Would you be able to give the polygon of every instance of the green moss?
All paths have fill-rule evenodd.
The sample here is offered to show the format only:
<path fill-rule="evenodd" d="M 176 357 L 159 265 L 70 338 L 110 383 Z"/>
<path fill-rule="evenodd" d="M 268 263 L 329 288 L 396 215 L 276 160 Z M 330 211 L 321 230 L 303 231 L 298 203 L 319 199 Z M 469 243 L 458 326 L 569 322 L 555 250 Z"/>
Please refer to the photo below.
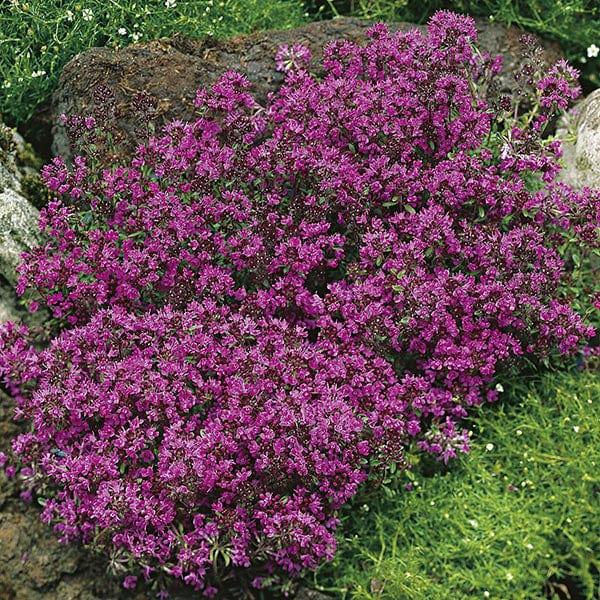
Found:
<path fill-rule="evenodd" d="M 28 167 L 37 171 L 41 170 L 44 162 L 36 153 L 32 145 L 26 142 L 25 142 L 22 148 L 17 153 L 16 157 L 17 165 L 20 167 Z"/>
<path fill-rule="evenodd" d="M 591 169 L 592 168 L 592 164 L 587 156 L 581 154 L 576 156 L 576 166 L 579 171 L 587 171 Z"/>
<path fill-rule="evenodd" d="M 32 205 L 39 209 L 40 209 L 47 205 L 52 198 L 52 194 L 45 184 L 38 173 L 24 175 L 21 181 L 22 193 L 29 201 Z"/>

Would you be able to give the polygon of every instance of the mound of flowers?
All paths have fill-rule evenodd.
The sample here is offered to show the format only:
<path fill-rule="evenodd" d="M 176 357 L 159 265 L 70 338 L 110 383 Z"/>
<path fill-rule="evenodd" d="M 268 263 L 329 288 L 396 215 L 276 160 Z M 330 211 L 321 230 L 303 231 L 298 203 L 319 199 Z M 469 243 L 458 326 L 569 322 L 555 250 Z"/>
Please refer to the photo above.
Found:
<path fill-rule="evenodd" d="M 31 431 L 14 440 L 13 449 L 30 492 L 47 496 L 43 516 L 66 541 L 79 539 L 107 553 L 129 587 L 140 577 L 175 576 L 211 597 L 235 581 L 261 587 L 299 574 L 333 555 L 337 511 L 370 476 L 372 483 L 391 463 L 403 467 L 403 449 L 411 442 L 445 462 L 468 447 L 468 434 L 459 425 L 469 406 L 497 398 L 496 375 L 524 364 L 576 352 L 595 331 L 575 309 L 570 272 L 570 247 L 599 247 L 600 201 L 595 191 L 575 191 L 555 182 L 560 148 L 543 134 L 553 115 L 577 95 L 576 72 L 561 62 L 545 76 L 527 64 L 529 103 L 525 114 L 492 85 L 501 61 L 477 54 L 473 20 L 441 11 L 430 20 L 427 36 L 415 30 L 391 35 L 383 24 L 370 28 L 367 47 L 340 40 L 325 48 L 323 80 L 309 74 L 310 52 L 301 46 L 280 49 L 276 62 L 288 75 L 265 109 L 255 104 L 244 76 L 231 72 L 196 97 L 197 121 L 172 123 L 138 150 L 131 163 L 100 167 L 92 143 L 69 170 L 59 157 L 44 169 L 45 181 L 57 196 L 40 215 L 48 244 L 24 256 L 18 291 L 38 295 L 30 310 L 46 306 L 53 316 L 43 345 L 23 325 L 5 324 L 0 341 L 0 372 L 18 402 L 17 416 L 32 423 Z M 75 122 L 89 142 L 96 134 L 94 119 Z"/>

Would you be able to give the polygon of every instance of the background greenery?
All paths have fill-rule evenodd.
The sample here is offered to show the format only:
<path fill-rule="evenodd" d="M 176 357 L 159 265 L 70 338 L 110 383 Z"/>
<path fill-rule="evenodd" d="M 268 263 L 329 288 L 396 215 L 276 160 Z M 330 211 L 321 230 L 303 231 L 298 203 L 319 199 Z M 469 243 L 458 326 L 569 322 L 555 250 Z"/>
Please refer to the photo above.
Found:
<path fill-rule="evenodd" d="M 36 106 L 48 100 L 56 86 L 62 67 L 76 54 L 94 46 L 122 47 L 129 44 L 169 36 L 177 32 L 192 37 L 212 36 L 227 37 L 237 34 L 273 28 L 285 29 L 298 26 L 309 20 L 303 5 L 299 0 L 136 0 L 2 0 L 0 11 L 0 113 L 8 125 L 18 125 L 29 120 Z"/>
<path fill-rule="evenodd" d="M 375 20 L 400 20 L 423 23 L 437 10 L 443 8 L 491 18 L 497 22 L 522 27 L 560 43 L 569 58 L 582 72 L 587 88 L 597 86 L 600 58 L 594 55 L 600 43 L 600 2 L 595 0 L 424 0 L 89 0 L 3 0 L 0 12 L 0 114 L 6 123 L 12 126 L 26 122 L 41 103 L 47 102 L 56 86 L 60 72 L 65 63 L 78 53 L 92 46 L 122 47 L 128 44 L 168 36 L 178 32 L 193 37 L 207 36 L 226 37 L 236 34 L 272 28 L 293 28 L 311 20 L 346 15 Z"/>
<path fill-rule="evenodd" d="M 473 432 L 472 451 L 446 467 L 423 463 L 423 455 L 413 455 L 412 490 L 407 492 L 400 481 L 390 485 L 387 495 L 362 495 L 344 512 L 337 556 L 332 564 L 324 566 L 315 578 L 316 584 L 346 599 L 435 600 L 489 599 L 504 600 L 533 600 L 545 598 L 566 598 L 565 589 L 574 598 L 600 598 L 600 373 L 569 374 L 549 374 L 527 387 L 523 383 L 505 388 L 506 399 L 477 410 L 469 424 Z"/>

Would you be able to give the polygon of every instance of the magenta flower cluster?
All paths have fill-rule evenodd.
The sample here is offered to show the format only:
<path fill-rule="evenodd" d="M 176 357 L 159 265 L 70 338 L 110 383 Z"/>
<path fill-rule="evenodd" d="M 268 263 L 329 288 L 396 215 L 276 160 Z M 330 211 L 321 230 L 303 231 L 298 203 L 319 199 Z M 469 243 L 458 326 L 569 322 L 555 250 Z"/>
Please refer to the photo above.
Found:
<path fill-rule="evenodd" d="M 237 73 L 227 72 L 211 90 L 197 92 L 195 122 L 172 122 L 160 136 L 139 147 L 131 163 L 98 170 L 82 155 L 69 170 L 59 157 L 44 169 L 45 181 L 58 196 L 40 216 L 49 243 L 24 257 L 18 291 L 33 290 L 60 326 L 46 348 L 36 350 L 25 327 L 6 324 L 0 342 L 0 370 L 18 401 L 17 413 L 34 427 L 14 441 L 14 451 L 37 490 L 50 481 L 57 492 L 46 501 L 44 516 L 66 540 L 79 539 L 105 550 L 128 572 L 127 586 L 135 585 L 136 576 L 174 575 L 210 596 L 231 577 L 250 577 L 259 588 L 283 573 L 293 577 L 333 555 L 336 512 L 369 476 L 393 462 L 402 465 L 404 448 L 412 441 L 445 462 L 469 445 L 460 423 L 469 406 L 497 398 L 495 376 L 526 358 L 539 361 L 553 352 L 572 353 L 595 331 L 571 307 L 565 254 L 556 249 L 574 242 L 599 247 L 600 199 L 588 189 L 579 193 L 555 182 L 559 146 L 545 141 L 542 134 L 554 111 L 576 95 L 575 72 L 561 63 L 534 88 L 536 112 L 523 124 L 505 125 L 513 109 L 494 114 L 485 94 L 501 63 L 474 52 L 475 28 L 472 19 L 441 11 L 430 20 L 427 36 L 415 30 L 391 35 L 383 24 L 370 28 L 366 47 L 343 41 L 330 43 L 324 53 L 325 78 L 318 80 L 308 73 L 309 50 L 298 46 L 280 50 L 277 66 L 287 72 L 284 85 L 261 109 L 248 92 L 249 82 Z"/>

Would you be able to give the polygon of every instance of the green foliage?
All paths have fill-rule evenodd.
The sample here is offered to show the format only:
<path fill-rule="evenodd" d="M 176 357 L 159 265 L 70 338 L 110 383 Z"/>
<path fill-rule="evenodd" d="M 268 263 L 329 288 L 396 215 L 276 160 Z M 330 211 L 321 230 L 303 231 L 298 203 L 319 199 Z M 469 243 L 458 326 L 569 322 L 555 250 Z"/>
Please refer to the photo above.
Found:
<path fill-rule="evenodd" d="M 587 600 L 600 597 L 600 390 L 600 373 L 548 375 L 528 389 L 522 382 L 503 392 L 510 400 L 476 410 L 470 426 L 473 430 L 472 453 L 457 460 L 448 468 L 415 463 L 411 477 L 412 491 L 406 491 L 399 482 L 386 494 L 365 495 L 344 512 L 338 537 L 340 549 L 333 563 L 322 568 L 315 577 L 318 586 L 335 592 L 344 599 L 457 600 L 472 598 L 506 600 L 532 600 L 555 597 L 568 584 Z"/>
<path fill-rule="evenodd" d="M 52 195 L 38 173 L 25 174 L 21 181 L 21 192 L 36 208 L 41 209 L 52 199 Z"/>
<path fill-rule="evenodd" d="M 58 0 L 5 0 L 0 11 L 0 113 L 5 121 L 13 125 L 27 121 L 40 103 L 48 101 L 56 85 L 63 65 L 75 55 L 93 46 L 123 47 L 129 44 L 169 36 L 177 32 L 192 37 L 212 36 L 223 37 L 270 28 L 289 28 L 301 25 L 306 19 L 301 0 L 116 0 Z"/>
<path fill-rule="evenodd" d="M 514 25 L 535 33 L 546 39 L 558 42 L 569 60 L 582 71 L 582 75 L 595 87 L 599 86 L 600 54 L 596 55 L 596 47 L 600 45 L 600 6 L 597 0 L 522 0 L 518 2 L 511 0 L 323 0 L 332 15 L 351 15 L 367 19 L 389 21 L 404 21 L 423 23 L 437 10 L 446 9 L 477 16 L 488 17 L 494 22 L 509 25 Z"/>

